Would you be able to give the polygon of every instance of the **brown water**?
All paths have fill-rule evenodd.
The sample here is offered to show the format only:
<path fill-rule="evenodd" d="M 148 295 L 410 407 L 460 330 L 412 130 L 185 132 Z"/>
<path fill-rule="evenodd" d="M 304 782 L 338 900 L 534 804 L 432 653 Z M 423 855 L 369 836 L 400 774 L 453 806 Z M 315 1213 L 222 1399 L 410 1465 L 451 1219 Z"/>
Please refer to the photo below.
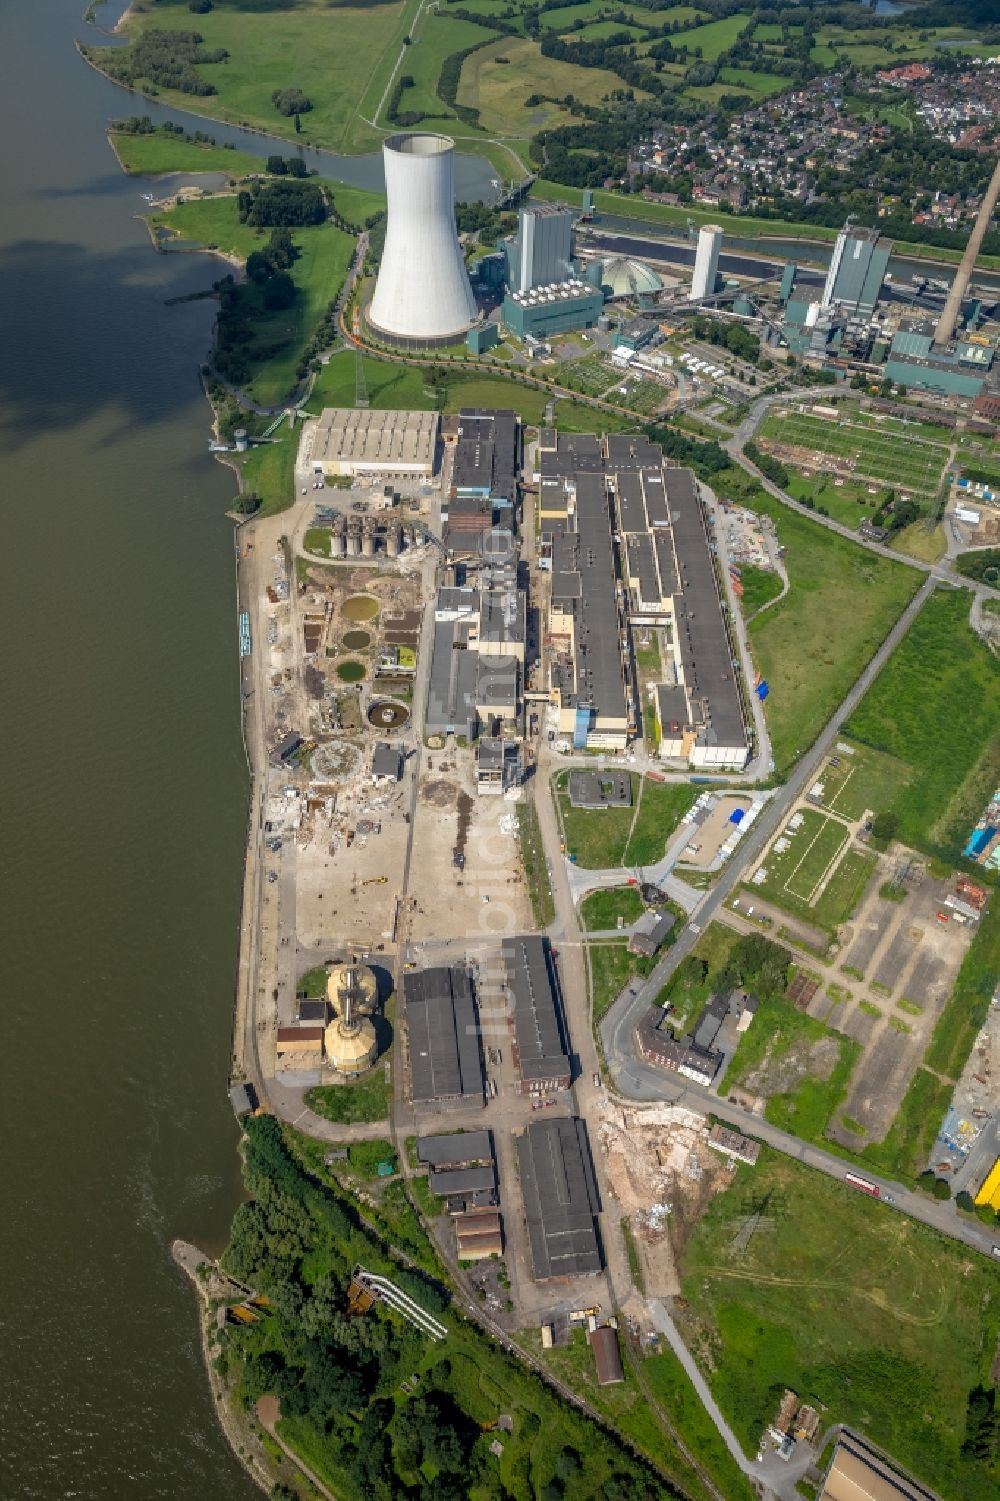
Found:
<path fill-rule="evenodd" d="M 240 1194 L 235 1128 L 226 1097 L 246 785 L 238 712 L 232 528 L 223 515 L 233 483 L 207 456 L 208 414 L 195 377 L 214 315 L 211 302 L 164 308 L 164 299 L 206 285 L 212 268 L 198 257 L 156 257 L 139 222 L 141 186 L 120 175 L 102 132 L 120 99 L 72 50 L 84 0 L 0 0 L 0 94 L 6 107 L 0 180 L 0 598 L 4 625 L 0 673 L 0 856 L 4 881 L 0 915 L 0 1108 L 3 1122 L 0 1215 L 0 1498 L 18 1498 L 245 1498 L 256 1494 L 218 1432 L 202 1372 L 193 1297 L 167 1254 L 175 1234 L 219 1248 Z"/>

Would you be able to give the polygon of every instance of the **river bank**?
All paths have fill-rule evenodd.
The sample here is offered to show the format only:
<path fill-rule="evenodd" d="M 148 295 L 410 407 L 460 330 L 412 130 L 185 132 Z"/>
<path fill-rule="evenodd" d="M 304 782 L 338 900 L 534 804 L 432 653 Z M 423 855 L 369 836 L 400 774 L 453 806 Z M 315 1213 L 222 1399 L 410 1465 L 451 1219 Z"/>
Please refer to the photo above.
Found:
<path fill-rule="evenodd" d="M 260 1430 L 248 1414 L 239 1407 L 232 1386 L 220 1376 L 216 1364 L 220 1349 L 216 1336 L 224 1321 L 225 1302 L 241 1291 L 219 1270 L 218 1265 L 195 1245 L 177 1238 L 171 1243 L 170 1252 L 174 1264 L 185 1274 L 196 1298 L 202 1360 L 218 1423 L 233 1454 L 256 1486 L 268 1493 L 282 1478 L 281 1472 L 262 1442 Z"/>

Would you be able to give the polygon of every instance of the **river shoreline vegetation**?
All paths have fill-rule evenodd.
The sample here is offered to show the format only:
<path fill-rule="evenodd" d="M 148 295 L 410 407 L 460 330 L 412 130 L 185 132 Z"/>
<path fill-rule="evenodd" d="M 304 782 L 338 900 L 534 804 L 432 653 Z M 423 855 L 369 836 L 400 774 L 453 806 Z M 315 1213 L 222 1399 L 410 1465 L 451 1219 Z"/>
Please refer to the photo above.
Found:
<path fill-rule="evenodd" d="M 282 1404 L 278 1433 L 344 1501 L 364 1497 L 379 1501 L 455 1501 L 545 1497 L 547 1501 L 669 1501 L 683 1494 L 583 1414 L 559 1398 L 536 1374 L 510 1356 L 454 1308 L 446 1288 L 425 1273 L 403 1266 L 332 1178 L 323 1183 L 291 1132 L 270 1116 L 248 1121 L 243 1153 L 248 1202 L 238 1209 L 222 1264 L 225 1270 L 268 1300 L 253 1323 L 225 1325 L 217 1369 L 247 1411 L 263 1395 L 276 1395 Z M 356 1264 L 392 1280 L 449 1330 L 438 1344 L 377 1307 L 364 1317 L 346 1316 L 347 1287 Z M 491 1450 L 503 1414 L 512 1420 L 498 1455 Z"/>

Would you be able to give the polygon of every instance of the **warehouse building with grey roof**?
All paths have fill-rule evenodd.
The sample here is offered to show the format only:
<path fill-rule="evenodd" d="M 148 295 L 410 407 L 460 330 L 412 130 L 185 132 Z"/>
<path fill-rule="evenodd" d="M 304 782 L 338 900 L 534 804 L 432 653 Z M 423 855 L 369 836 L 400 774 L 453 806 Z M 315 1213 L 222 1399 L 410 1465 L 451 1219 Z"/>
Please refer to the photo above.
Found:
<path fill-rule="evenodd" d="M 405 973 L 403 989 L 408 1037 L 412 1101 L 416 1107 L 455 1108 L 484 1103 L 484 1079 L 478 1016 L 470 976 L 464 966 L 440 967 Z"/>
<path fill-rule="evenodd" d="M 553 1278 L 592 1275 L 602 1271 L 603 1261 L 596 1219 L 601 1207 L 585 1123 L 578 1118 L 562 1117 L 531 1122 L 517 1141 L 519 1172 L 534 1280 L 543 1281 Z"/>
<path fill-rule="evenodd" d="M 513 1053 L 521 1094 L 535 1094 L 568 1088 L 571 1081 L 572 1070 L 554 961 L 547 941 L 538 935 L 526 935 L 503 939 L 501 949 L 513 1039 Z"/>

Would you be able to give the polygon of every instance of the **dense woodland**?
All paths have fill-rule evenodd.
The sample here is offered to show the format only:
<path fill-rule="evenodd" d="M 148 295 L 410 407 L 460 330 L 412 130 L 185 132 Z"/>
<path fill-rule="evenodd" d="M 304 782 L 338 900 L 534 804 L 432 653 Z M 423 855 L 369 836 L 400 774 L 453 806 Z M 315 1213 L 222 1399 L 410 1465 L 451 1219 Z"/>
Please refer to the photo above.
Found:
<path fill-rule="evenodd" d="M 673 1489 L 629 1455 L 622 1445 L 561 1401 L 529 1369 L 519 1366 L 476 1329 L 451 1312 L 445 1288 L 392 1259 L 385 1244 L 365 1226 L 353 1204 L 305 1170 L 276 1119 L 261 1116 L 247 1122 L 243 1170 L 250 1200 L 237 1211 L 223 1265 L 240 1281 L 267 1296 L 269 1312 L 253 1326 L 227 1326 L 221 1367 L 234 1380 L 238 1399 L 247 1405 L 266 1392 L 280 1397 L 285 1436 L 329 1477 L 339 1496 L 377 1501 L 537 1501 L 656 1501 L 677 1496 Z M 448 1322 L 453 1332 L 438 1346 L 397 1317 L 377 1309 L 365 1317 L 348 1318 L 345 1289 L 357 1263 L 390 1277 L 428 1311 Z M 490 1449 L 499 1402 L 514 1420 L 501 1464 Z"/>

